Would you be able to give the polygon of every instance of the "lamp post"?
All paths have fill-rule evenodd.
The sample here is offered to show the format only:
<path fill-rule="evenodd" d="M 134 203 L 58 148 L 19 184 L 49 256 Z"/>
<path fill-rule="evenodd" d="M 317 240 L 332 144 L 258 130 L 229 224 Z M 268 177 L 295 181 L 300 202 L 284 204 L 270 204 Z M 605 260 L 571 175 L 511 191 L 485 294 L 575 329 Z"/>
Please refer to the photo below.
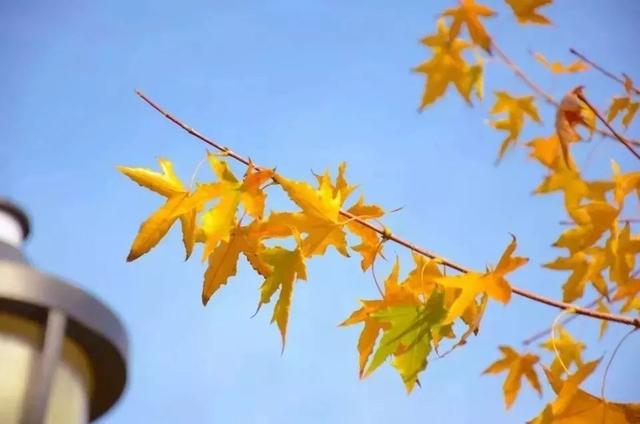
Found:
<path fill-rule="evenodd" d="M 45 424 L 82 424 L 92 421 L 102 415 L 117 402 L 126 384 L 126 362 L 128 343 L 124 327 L 114 313 L 99 300 L 74 285 L 39 271 L 29 265 L 21 250 L 22 245 L 29 233 L 29 222 L 25 213 L 13 204 L 0 197 L 0 423 Z"/>

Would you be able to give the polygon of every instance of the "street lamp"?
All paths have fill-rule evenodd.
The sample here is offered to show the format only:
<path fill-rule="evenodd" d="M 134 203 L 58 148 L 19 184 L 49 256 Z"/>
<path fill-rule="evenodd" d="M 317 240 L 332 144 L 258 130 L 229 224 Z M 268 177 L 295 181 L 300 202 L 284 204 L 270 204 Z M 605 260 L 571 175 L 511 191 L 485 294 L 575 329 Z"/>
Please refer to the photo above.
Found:
<path fill-rule="evenodd" d="M 30 266 L 20 249 L 29 232 L 29 221 L 24 212 L 9 201 L 0 198 L 0 423 L 46 424 L 82 424 L 92 421 L 102 415 L 117 402 L 125 387 L 127 374 L 126 363 L 128 343 L 124 327 L 114 313 L 99 300 L 79 288 L 60 279 L 43 273 Z"/>

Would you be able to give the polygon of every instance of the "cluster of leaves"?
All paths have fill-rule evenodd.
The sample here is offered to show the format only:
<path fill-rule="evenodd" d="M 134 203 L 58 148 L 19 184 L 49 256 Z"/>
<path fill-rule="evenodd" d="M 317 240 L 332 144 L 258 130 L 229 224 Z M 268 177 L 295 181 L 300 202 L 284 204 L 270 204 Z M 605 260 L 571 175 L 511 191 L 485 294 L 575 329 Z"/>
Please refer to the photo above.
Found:
<path fill-rule="evenodd" d="M 241 253 L 257 273 L 265 279 L 260 290 L 259 308 L 270 301 L 274 294 L 279 291 L 279 296 L 274 309 L 272 322 L 277 322 L 284 344 L 294 283 L 298 280 L 306 280 L 306 260 L 314 256 L 323 255 L 331 245 L 342 255 L 348 256 L 347 232 L 360 239 L 360 243 L 350 247 L 362 256 L 362 270 L 368 269 L 381 249 L 381 238 L 376 232 L 342 216 L 341 208 L 356 188 L 348 184 L 345 178 L 346 164 L 339 166 L 337 177 L 334 182 L 328 172 L 318 177 L 316 188 L 306 182 L 289 180 L 269 169 L 260 169 L 250 165 L 241 181 L 234 175 L 224 158 L 208 153 L 207 158 L 216 177 L 212 183 L 198 183 L 194 189 L 187 189 L 174 173 L 171 162 L 165 159 L 159 160 L 162 173 L 143 168 L 118 167 L 120 171 L 138 184 L 167 198 L 166 202 L 142 224 L 134 240 L 127 260 L 132 261 L 151 250 L 167 233 L 176 220 L 180 220 L 187 260 L 191 256 L 195 243 L 202 243 L 202 259 L 208 263 L 204 276 L 202 302 L 206 305 L 212 295 L 236 273 L 238 260 Z M 299 209 L 294 211 L 271 212 L 266 218 L 264 214 L 267 188 L 271 186 L 279 186 Z M 366 204 L 362 196 L 346 210 L 363 222 L 384 216 L 384 210 L 378 206 Z M 273 246 L 272 240 L 290 239 L 294 247 L 286 248 L 287 242 Z"/>
<path fill-rule="evenodd" d="M 363 197 L 345 207 L 355 189 L 345 178 L 346 164 L 340 165 L 335 181 L 328 172 L 316 177 L 316 185 L 288 179 L 270 169 L 259 168 L 250 163 L 243 178 L 235 177 L 223 155 L 207 154 L 216 180 L 188 188 L 177 178 L 169 161 L 160 159 L 161 173 L 142 168 L 119 167 L 120 171 L 139 184 L 165 197 L 167 201 L 140 226 L 127 260 L 133 260 L 148 252 L 164 237 L 175 222 L 180 221 L 187 260 L 197 244 L 202 244 L 202 260 L 208 262 L 203 281 L 203 304 L 236 274 L 238 260 L 242 255 L 263 280 L 259 293 L 258 310 L 278 293 L 272 316 L 280 331 L 284 347 L 294 284 L 307 278 L 306 263 L 311 257 L 324 255 L 330 246 L 347 258 L 351 250 L 361 256 L 361 270 L 371 269 L 391 233 L 377 223 L 385 212 L 380 206 L 365 203 Z M 620 218 L 630 197 L 640 195 L 640 172 L 623 172 L 614 161 L 609 180 L 586 180 L 572 157 L 572 148 L 596 132 L 596 114 L 584 103 L 582 88 L 577 87 L 557 102 L 528 83 L 535 92 L 520 97 L 503 90 L 496 90 L 490 125 L 505 136 L 499 149 L 499 161 L 512 148 L 523 143 L 548 172 L 535 194 L 561 192 L 571 224 L 552 245 L 567 251 L 544 267 L 569 273 L 562 289 L 564 302 L 580 301 L 591 286 L 598 295 L 598 310 L 608 312 L 614 308 L 622 314 L 640 313 L 640 280 L 634 272 L 640 247 L 640 236 L 632 233 L 630 222 L 620 225 Z M 368 376 L 387 360 L 397 369 L 408 392 L 414 388 L 432 353 L 441 356 L 466 343 L 470 335 L 476 334 L 489 299 L 507 304 L 513 291 L 505 277 L 528 261 L 515 255 L 515 236 L 493 269 L 446 274 L 444 261 L 414 252 L 412 267 L 403 279 L 397 258 L 378 299 L 366 299 L 341 325 L 363 325 L 358 344 L 360 377 Z M 520 352 L 508 346 L 499 346 L 503 356 L 484 371 L 488 374 L 507 372 L 503 393 L 507 409 L 516 401 L 523 377 L 535 391 L 541 394 L 540 369 L 556 396 L 533 421 L 537 423 L 585 422 L 594 417 L 606 417 L 607 422 L 637 422 L 640 406 L 611 403 L 578 388 L 594 371 L 601 360 L 585 362 L 581 356 L 586 345 L 573 339 L 564 328 L 539 346 L 554 353 L 554 361 L 545 367 L 535 352 Z M 482 98 L 485 57 L 499 50 L 484 25 L 484 20 L 497 14 L 490 8 L 471 0 L 460 0 L 457 6 L 444 10 L 436 23 L 436 31 L 420 41 L 431 50 L 432 56 L 413 70 L 427 77 L 420 106 L 422 110 L 443 97 L 451 84 L 466 102 Z M 610 123 L 619 119 L 628 128 L 639 107 L 638 91 L 629 77 L 624 76 L 624 94 L 614 98 L 605 116 Z M 522 143 L 522 133 L 527 120 L 542 125 L 535 98 L 541 96 L 557 110 L 552 132 Z M 548 25 L 551 21 L 538 10 L 552 0 L 505 0 L 520 24 Z M 280 187 L 295 206 L 295 210 L 264 212 L 268 188 Z M 549 61 L 539 52 L 533 57 L 556 74 L 573 74 L 590 69 L 582 60 L 567 65 Z M 606 321 L 602 321 L 600 333 L 606 332 Z M 443 342 L 448 350 L 441 354 Z M 526 80 L 521 71 L 515 73 Z"/>
<path fill-rule="evenodd" d="M 598 311 L 608 312 L 622 300 L 622 305 L 616 308 L 621 313 L 640 313 L 640 280 L 634 271 L 640 248 L 640 235 L 632 234 L 630 222 L 619 224 L 629 196 L 640 196 L 640 171 L 623 173 L 617 163 L 612 162 L 612 177 L 607 180 L 589 180 L 583 177 L 571 153 L 574 144 L 592 136 L 596 128 L 595 114 L 582 100 L 582 87 L 577 87 L 557 102 L 540 92 L 524 96 L 515 96 L 505 91 L 495 91 L 495 103 L 490 113 L 499 117 L 489 122 L 492 127 L 507 134 L 498 152 L 498 160 L 511 148 L 518 144 L 526 120 L 541 124 L 535 97 L 540 95 L 548 103 L 556 103 L 556 117 L 552 134 L 536 138 L 524 144 L 530 148 L 530 156 L 544 166 L 549 173 L 535 191 L 536 195 L 557 192 L 564 195 L 564 206 L 572 226 L 561 233 L 552 246 L 566 249 L 567 253 L 546 264 L 547 268 L 570 273 L 562 288 L 564 302 L 577 302 L 585 296 L 587 286 L 592 285 L 599 296 Z M 539 423 L 562 422 L 570 417 L 573 422 L 585 422 L 605 414 L 608 422 L 637 422 L 640 406 L 614 404 L 588 394 L 577 387 L 594 370 L 600 361 L 584 363 L 580 355 L 585 345 L 572 339 L 563 329 L 558 340 L 554 337 L 540 345 L 556 354 L 556 359 L 544 372 L 557 397 L 534 421 Z M 437 22 L 437 32 L 422 41 L 439 39 L 448 46 L 458 45 L 476 49 L 476 55 L 483 51 L 490 55 L 494 43 L 483 25 L 482 19 L 496 15 L 494 11 L 471 0 L 461 0 L 457 8 L 444 11 L 442 17 L 452 17 L 449 28 L 443 18 Z M 508 346 L 500 346 L 503 357 L 486 369 L 484 373 L 493 374 L 508 371 L 504 385 L 504 395 L 507 409 L 514 403 L 521 386 L 521 379 L 525 377 L 535 391 L 541 394 L 542 388 L 536 369 L 540 361 L 539 356 L 528 352 L 520 353 Z M 422 103 L 423 108 L 445 94 L 447 68 L 430 66 L 446 48 L 438 46 L 431 59 L 415 69 L 427 77 Z M 625 94 L 614 98 L 605 118 L 611 123 L 620 117 L 625 129 L 631 123 L 639 107 L 633 82 L 625 74 L 624 85 Z M 549 20 L 536 11 L 551 0 L 507 0 L 520 23 L 548 24 Z M 589 66 L 580 59 L 568 65 L 549 61 L 540 53 L 533 56 L 555 74 L 570 74 L 588 70 Z M 469 87 L 464 84 L 463 72 L 459 71 L 454 82 L 459 92 L 467 102 L 470 97 Z M 467 25 L 470 42 L 457 38 L 461 22 Z M 474 87 L 476 93 L 484 92 L 479 78 Z M 607 321 L 601 321 L 600 336 L 606 331 Z M 482 59 L 475 59 L 481 69 L 476 73 L 482 75 Z M 469 69 L 471 65 L 461 64 L 459 69 Z M 576 367 L 575 373 L 570 374 L 570 366 Z M 585 136 L 577 130 L 585 127 Z M 432 41 L 425 44 L 431 47 L 435 45 Z"/>
<path fill-rule="evenodd" d="M 345 178 L 346 164 L 340 165 L 335 181 L 327 171 L 317 178 L 316 187 L 305 182 L 290 180 L 270 170 L 249 166 L 242 180 L 235 177 L 223 157 L 208 153 L 207 158 L 216 177 L 212 182 L 198 184 L 192 189 L 187 189 L 174 173 L 172 163 L 165 159 L 159 159 L 161 172 L 143 168 L 118 167 L 120 171 L 138 184 L 167 198 L 166 202 L 143 222 L 133 242 L 127 259 L 131 261 L 150 251 L 164 237 L 175 222 L 180 220 L 186 257 L 190 257 L 196 243 L 202 244 L 202 259 L 208 263 L 203 280 L 202 303 L 206 304 L 212 295 L 236 273 L 238 260 L 241 254 L 264 280 L 260 290 L 258 309 L 279 292 L 272 318 L 279 328 L 284 347 L 294 284 L 297 280 L 306 280 L 306 262 L 310 257 L 324 255 L 330 246 L 347 258 L 350 248 L 361 256 L 361 269 L 366 272 L 382 252 L 384 236 L 363 225 L 361 221 L 377 220 L 386 213 L 380 206 L 365 203 L 362 196 L 342 212 L 345 203 L 355 189 Z M 515 238 L 508 247 L 495 269 L 447 277 L 440 271 L 441 261 L 414 254 L 414 267 L 404 281 L 399 282 L 399 260 L 386 281 L 382 300 L 362 300 L 362 307 L 342 324 L 347 325 L 363 322 L 365 325 L 358 344 L 361 376 L 368 375 L 391 356 L 409 391 L 414 387 L 431 351 L 437 349 L 442 338 L 455 339 L 454 322 L 458 320 L 468 327 L 453 346 L 464 344 L 467 337 L 477 330 L 488 297 L 506 304 L 511 296 L 511 289 L 504 276 L 525 263 L 526 259 L 512 256 L 516 247 Z M 296 211 L 275 211 L 264 217 L 267 188 L 279 186 L 297 207 Z M 360 243 L 349 246 L 348 236 L 358 239 Z M 380 342 L 369 364 L 369 358 L 380 335 Z M 285 240 L 281 245 L 273 245 L 278 239 Z M 293 243 L 294 248 L 285 247 Z"/>
<path fill-rule="evenodd" d="M 364 324 L 358 343 L 360 376 L 369 375 L 389 357 L 393 358 L 392 365 L 399 371 L 408 392 L 413 389 L 418 380 L 418 374 L 426 368 L 428 355 L 434 350 L 438 354 L 438 347 L 442 339 L 455 339 L 454 324 L 458 319 L 467 329 L 454 344 L 452 349 L 464 344 L 469 335 L 477 331 L 488 297 L 506 304 L 511 298 L 511 288 L 504 276 L 526 263 L 527 259 L 512 256 L 516 247 L 515 238 L 506 249 L 495 268 L 482 273 L 472 272 L 454 276 L 446 276 L 440 271 L 438 259 L 429 259 L 417 254 L 413 254 L 414 266 L 404 281 L 399 282 L 399 261 L 397 260 L 385 283 L 382 299 L 361 301 L 362 307 L 354 313 L 341 325 Z"/>

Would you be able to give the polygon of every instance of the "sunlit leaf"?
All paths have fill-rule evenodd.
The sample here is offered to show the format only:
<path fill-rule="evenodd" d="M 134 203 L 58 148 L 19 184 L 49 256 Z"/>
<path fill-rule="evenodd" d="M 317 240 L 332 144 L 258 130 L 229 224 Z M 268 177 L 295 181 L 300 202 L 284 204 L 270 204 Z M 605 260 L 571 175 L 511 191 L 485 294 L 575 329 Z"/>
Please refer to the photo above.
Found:
<path fill-rule="evenodd" d="M 503 357 L 490 365 L 490 366 L 482 372 L 485 374 L 495 374 L 509 370 L 503 385 L 503 389 L 506 408 L 509 409 L 515 400 L 520 390 L 522 378 L 526 378 L 530 385 L 541 395 L 542 391 L 538 377 L 534 367 L 539 360 L 538 356 L 530 353 L 520 354 L 512 348 L 508 346 L 498 346 L 502 353 Z"/>
<path fill-rule="evenodd" d="M 278 247 L 266 248 L 261 254 L 262 259 L 272 267 L 272 272 L 266 277 L 264 282 L 261 287 L 261 293 L 259 307 L 264 304 L 270 302 L 271 298 L 278 289 L 279 291 L 279 297 L 273 311 L 272 322 L 276 322 L 281 334 L 283 349 L 286 342 L 286 335 L 294 284 L 296 280 L 307 280 L 306 267 L 302 253 L 299 247 L 294 250 L 289 250 Z"/>
<path fill-rule="evenodd" d="M 500 160 L 509 148 L 516 143 L 524 126 L 525 120 L 527 117 L 534 122 L 541 123 L 534 97 L 530 96 L 515 97 L 504 91 L 495 91 L 496 99 L 494 106 L 489 113 L 496 115 L 506 114 L 506 117 L 489 122 L 493 127 L 501 131 L 505 131 L 507 135 L 503 141 L 499 151 L 498 158 Z"/>
<path fill-rule="evenodd" d="M 453 322 L 456 318 L 460 317 L 479 294 L 485 293 L 491 298 L 505 304 L 511 299 L 511 288 L 505 277 L 505 275 L 515 270 L 526 263 L 529 259 L 525 258 L 512 256 L 516 246 L 516 241 L 514 237 L 512 241 L 507 247 L 495 269 L 484 273 L 470 272 L 456 276 L 449 276 L 437 278 L 436 282 L 445 287 L 461 289 L 461 292 L 449 309 L 445 323 Z"/>
<path fill-rule="evenodd" d="M 469 43 L 457 38 L 450 40 L 450 34 L 443 20 L 439 20 L 437 26 L 437 32 L 422 39 L 421 43 L 431 49 L 433 54 L 431 58 L 417 66 L 412 70 L 426 75 L 426 80 L 423 95 L 420 106 L 421 110 L 430 105 L 444 95 L 449 85 L 453 84 L 459 93 L 467 102 L 471 104 L 471 96 L 475 92 L 478 97 L 482 98 L 483 70 L 483 64 L 479 61 L 472 65 L 466 62 L 461 53 L 470 47 Z"/>

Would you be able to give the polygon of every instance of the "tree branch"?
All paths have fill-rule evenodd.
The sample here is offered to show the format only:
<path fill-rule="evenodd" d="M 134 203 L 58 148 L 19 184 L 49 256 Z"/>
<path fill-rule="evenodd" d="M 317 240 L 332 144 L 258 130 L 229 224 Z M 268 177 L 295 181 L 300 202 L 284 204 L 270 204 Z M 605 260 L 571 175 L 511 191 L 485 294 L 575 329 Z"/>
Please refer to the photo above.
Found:
<path fill-rule="evenodd" d="M 576 50 L 570 47 L 569 52 L 576 56 L 582 60 L 608 77 L 625 86 L 625 81 L 616 75 L 606 70 L 596 63 L 592 61 Z M 631 89 L 635 94 L 640 95 L 640 89 L 632 86 Z"/>
<path fill-rule="evenodd" d="M 580 100 L 586 104 L 586 105 L 596 116 L 609 130 L 616 138 L 619 142 L 623 144 L 636 158 L 640 160 L 640 154 L 634 150 L 629 141 L 613 129 L 613 128 L 594 106 L 591 104 L 581 92 L 577 92 L 576 95 Z"/>
<path fill-rule="evenodd" d="M 571 304 L 554 300 L 513 286 L 512 291 L 519 296 L 560 309 L 567 310 L 569 309 L 578 314 L 602 320 L 640 327 L 640 319 L 596 311 Z M 385 229 L 372 224 L 346 211 L 340 210 L 341 215 L 366 227 L 376 232 L 385 240 L 390 240 L 408 249 L 431 259 L 437 259 L 445 266 L 463 273 L 468 273 L 469 269 L 444 258 L 437 254 L 413 244 L 390 233 Z M 251 166 L 258 170 L 263 169 L 246 158 L 234 152 L 230 149 L 203 135 L 167 112 L 141 92 L 136 90 L 137 95 L 157 111 L 191 135 L 217 150 L 247 166 Z"/>

